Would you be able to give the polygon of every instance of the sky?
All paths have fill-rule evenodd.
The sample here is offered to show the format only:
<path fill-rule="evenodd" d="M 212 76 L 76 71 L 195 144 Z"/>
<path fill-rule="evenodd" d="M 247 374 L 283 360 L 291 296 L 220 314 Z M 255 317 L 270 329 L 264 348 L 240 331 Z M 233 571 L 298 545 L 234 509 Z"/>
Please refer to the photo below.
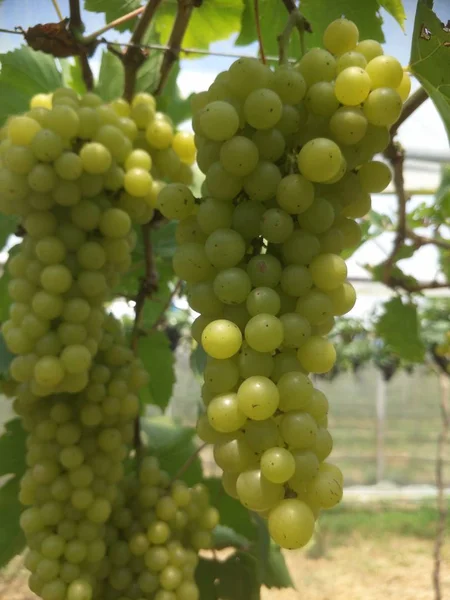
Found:
<path fill-rule="evenodd" d="M 408 153 L 431 158 L 429 162 L 407 160 L 405 166 L 406 189 L 433 189 L 438 185 L 440 178 L 440 164 L 432 159 L 436 156 L 450 161 L 449 143 L 441 120 L 431 101 L 427 100 L 399 129 L 398 138 Z M 4 0 L 0 4 L 0 22 L 2 27 L 11 28 L 20 25 L 24 28 L 40 23 L 57 21 L 56 13 L 51 0 Z M 178 83 L 184 95 L 204 90 L 209 86 L 219 72 L 228 68 L 234 59 L 210 56 L 198 59 L 182 60 Z M 386 53 L 397 57 L 403 65 L 408 65 L 413 28 L 416 0 L 403 0 L 407 16 L 404 33 L 392 17 L 383 11 L 385 42 L 384 47 Z M 394 236 L 387 233 L 377 238 L 376 243 L 368 242 L 348 260 L 349 277 L 365 278 L 369 276 L 362 265 L 379 263 L 389 252 Z M 436 252 L 430 245 L 419 250 L 412 259 L 402 262 L 400 266 L 408 273 L 421 280 L 432 280 L 437 270 Z M 376 308 L 391 292 L 382 285 L 356 284 L 359 299 L 351 314 L 363 317 Z M 233 38 L 212 44 L 211 49 L 217 52 L 239 52 L 246 55 L 257 55 L 257 44 L 242 48 L 234 47 Z M 395 197 L 384 194 L 373 197 L 373 209 L 395 215 Z M 83 16 L 87 33 L 96 30 L 105 23 L 101 15 L 84 11 Z M 0 52 L 6 52 L 20 45 L 21 37 L 0 33 Z M 450 0 L 435 0 L 434 9 L 442 21 L 450 19 Z M 68 0 L 58 0 L 64 16 L 68 14 Z M 432 198 L 414 196 L 410 203 L 418 203 L 424 200 L 432 202 Z M 98 71 L 100 56 L 94 56 L 93 71 Z M 108 37 L 114 39 L 115 34 L 108 33 Z M 418 86 L 413 79 L 413 90 Z"/>

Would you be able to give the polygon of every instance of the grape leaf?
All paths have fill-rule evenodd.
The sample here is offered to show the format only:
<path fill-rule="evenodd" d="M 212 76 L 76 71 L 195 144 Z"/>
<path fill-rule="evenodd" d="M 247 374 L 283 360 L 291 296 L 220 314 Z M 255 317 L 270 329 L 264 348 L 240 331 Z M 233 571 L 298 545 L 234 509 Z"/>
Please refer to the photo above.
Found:
<path fill-rule="evenodd" d="M 405 30 L 404 23 L 406 19 L 406 15 L 402 0 L 378 0 L 380 6 L 386 10 L 398 23 L 403 30 Z"/>
<path fill-rule="evenodd" d="M 81 68 L 80 63 L 78 58 L 71 58 L 67 59 L 59 59 L 65 85 L 72 88 L 80 95 L 86 94 L 86 86 L 83 77 Z"/>
<path fill-rule="evenodd" d="M 283 588 L 294 587 L 294 585 L 288 569 L 283 555 L 279 546 L 271 543 L 263 579 L 263 584 L 270 588 Z"/>
<path fill-rule="evenodd" d="M 18 223 L 18 219 L 15 217 L 10 215 L 0 214 L 0 249 L 3 248 L 10 235 L 16 231 Z"/>
<path fill-rule="evenodd" d="M 450 140 L 450 72 L 449 68 L 450 60 L 450 33 L 424 0 L 418 0 L 415 21 L 411 50 L 410 65 L 411 70 L 431 98 L 443 121 Z"/>
<path fill-rule="evenodd" d="M 22 509 L 18 499 L 20 477 L 24 474 L 26 468 L 25 459 L 25 433 L 18 419 L 14 419 L 6 423 L 4 432 L 0 436 L 0 475 L 12 475 L 6 483 L 0 484 L 0 568 L 6 564 L 18 553 L 22 550 L 25 544 L 25 540 L 19 524 L 19 520 Z"/>
<path fill-rule="evenodd" d="M 181 96 L 180 89 L 177 83 L 177 80 L 180 70 L 179 62 L 172 69 L 162 94 L 158 98 L 158 109 L 169 114 L 175 125 L 176 125 L 189 118 L 191 113 L 190 98 L 184 98 Z"/>
<path fill-rule="evenodd" d="M 108 23 L 140 7 L 142 4 L 140 0 L 85 0 L 84 6 L 85 10 L 98 13 L 104 13 L 106 22 Z M 132 30 L 137 19 L 133 19 L 115 28 L 120 31 Z"/>
<path fill-rule="evenodd" d="M 213 41 L 226 39 L 232 34 L 240 30 L 241 16 L 244 6 L 242 0 L 203 0 L 201 5 L 193 9 L 189 24 L 182 42 L 183 47 L 207 49 Z M 155 29 L 161 36 L 161 43 L 166 44 L 171 33 L 178 4 L 178 0 L 166 0 L 161 6 L 155 17 Z"/>
<path fill-rule="evenodd" d="M 425 349 L 422 341 L 420 337 L 420 332 L 416 306 L 411 303 L 404 303 L 400 297 L 396 297 L 384 304 L 384 312 L 381 316 L 376 324 L 375 328 L 377 335 L 383 339 L 388 349 L 397 354 L 404 359 L 413 362 L 423 362 Z"/>
<path fill-rule="evenodd" d="M 169 339 L 162 331 L 153 331 L 146 336 L 139 339 L 139 355 L 142 360 L 144 365 L 150 376 L 149 388 L 155 404 L 163 408 L 165 408 L 170 400 L 175 379 L 174 368 L 174 357 L 169 345 Z"/>
<path fill-rule="evenodd" d="M 124 73 L 123 66 L 119 58 L 109 51 L 103 51 L 102 55 L 99 75 L 97 84 L 95 89 L 96 93 L 100 95 L 103 100 L 110 101 L 122 95 L 124 87 Z"/>
<path fill-rule="evenodd" d="M 19 49 L 0 55 L 1 68 L 0 77 L 0 96 L 2 100 L 0 106 L 0 126 L 9 115 L 27 111 L 31 97 L 36 94 L 50 92 L 62 85 L 62 77 L 56 67 L 55 60 L 50 56 L 41 52 L 37 52 L 23 45 Z"/>

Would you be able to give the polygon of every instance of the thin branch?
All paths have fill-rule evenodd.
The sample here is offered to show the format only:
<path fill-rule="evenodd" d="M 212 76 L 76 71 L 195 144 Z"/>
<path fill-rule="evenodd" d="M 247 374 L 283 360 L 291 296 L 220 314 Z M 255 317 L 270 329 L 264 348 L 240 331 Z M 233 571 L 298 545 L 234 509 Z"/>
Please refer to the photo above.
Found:
<path fill-rule="evenodd" d="M 423 291 L 429 289 L 444 289 L 449 287 L 449 283 L 445 282 L 441 282 L 433 280 L 426 282 L 421 282 L 417 284 L 410 284 L 401 280 L 391 277 L 386 284 L 390 287 L 397 287 L 401 288 L 410 293 L 414 293 Z"/>
<path fill-rule="evenodd" d="M 135 28 L 130 41 L 133 46 L 129 46 L 122 59 L 125 72 L 124 96 L 127 100 L 131 100 L 134 92 L 137 74 L 139 68 L 145 61 L 147 57 L 143 50 L 139 46 L 152 20 L 154 15 L 162 0 L 149 0 Z"/>
<path fill-rule="evenodd" d="M 441 553 L 444 540 L 446 523 L 448 511 L 448 506 L 444 496 L 444 456 L 445 450 L 448 440 L 450 425 L 450 410 L 448 402 L 449 384 L 449 377 L 445 373 L 440 373 L 440 409 L 442 425 L 438 440 L 436 463 L 436 484 L 438 495 L 437 499 L 438 515 L 438 519 L 435 539 L 434 554 L 433 583 L 435 600 L 442 600 L 442 595 L 440 578 L 441 558 Z"/>
<path fill-rule="evenodd" d="M 384 264 L 384 273 L 383 280 L 387 286 L 392 274 L 392 271 L 397 253 L 404 244 L 406 237 L 406 209 L 407 197 L 405 192 L 403 168 L 404 160 L 404 150 L 391 141 L 385 152 L 385 156 L 390 161 L 393 171 L 393 182 L 397 197 L 397 232 L 392 249 Z"/>
<path fill-rule="evenodd" d="M 170 482 L 171 484 L 182 476 L 189 468 L 194 462 L 198 456 L 202 451 L 208 444 L 205 442 L 198 447 L 193 454 L 191 454 L 184 464 L 180 468 L 175 474 L 172 478 Z"/>
<path fill-rule="evenodd" d="M 75 38 L 78 38 L 84 30 L 84 25 L 81 18 L 80 5 L 79 0 L 69 0 L 70 11 L 69 28 Z M 87 54 L 81 50 L 78 55 L 78 58 L 82 73 L 83 80 L 88 91 L 92 90 L 94 86 L 94 80 Z"/>
<path fill-rule="evenodd" d="M 180 290 L 182 283 L 180 279 L 175 286 L 169 297 L 160 312 L 160 313 L 152 327 L 152 330 L 155 330 L 161 323 L 164 318 L 165 314 L 171 305 L 174 298 Z"/>
<path fill-rule="evenodd" d="M 159 95 L 167 82 L 170 72 L 172 68 L 179 56 L 182 41 L 188 26 L 191 15 L 195 5 L 191 0 L 178 0 L 177 12 L 170 37 L 168 43 L 169 49 L 165 52 L 160 69 L 160 79 L 154 95 Z"/>
<path fill-rule="evenodd" d="M 297 10 L 297 7 L 294 0 L 282 0 L 284 5 L 285 5 L 286 9 L 289 13 L 293 12 Z"/>
<path fill-rule="evenodd" d="M 80 4 L 79 0 L 69 0 L 70 13 L 70 17 L 69 26 L 71 30 L 78 33 L 82 32 L 84 28 L 83 23 L 81 17 Z"/>
<path fill-rule="evenodd" d="M 286 27 L 287 30 L 289 26 L 289 22 L 293 23 L 287 34 L 283 31 L 284 43 L 285 45 L 282 51 L 285 51 L 288 44 L 291 31 L 294 25 L 297 29 L 299 34 L 301 55 L 305 54 L 304 32 L 312 33 L 312 28 L 309 22 L 301 13 L 296 5 L 295 0 L 281 0 L 289 14 L 289 21 Z M 281 61 L 281 53 L 280 56 L 280 65 Z"/>
<path fill-rule="evenodd" d="M 54 8 L 60 21 L 63 21 L 64 17 L 63 16 L 57 0 L 51 0 Z"/>
<path fill-rule="evenodd" d="M 399 128 L 408 117 L 428 99 L 428 95 L 424 88 L 421 87 L 417 90 L 411 95 L 405 103 L 401 114 L 397 122 L 391 127 L 390 132 L 391 138 L 393 138 L 397 132 Z"/>
<path fill-rule="evenodd" d="M 84 38 L 84 41 L 87 43 L 94 40 L 104 33 L 125 23 L 140 15 L 144 11 L 145 7 L 141 7 L 108 23 L 103 27 L 93 32 Z"/>
<path fill-rule="evenodd" d="M 417 234 L 412 230 L 408 229 L 406 233 L 409 238 L 413 240 L 416 247 L 419 248 L 425 245 L 434 245 L 441 248 L 445 250 L 450 250 L 450 242 L 439 238 L 430 238 L 425 236 L 421 236 Z"/>
<path fill-rule="evenodd" d="M 90 65 L 89 60 L 86 54 L 81 54 L 75 58 L 79 62 L 83 78 L 87 91 L 92 91 L 94 87 L 94 79 L 92 71 Z"/>
<path fill-rule="evenodd" d="M 260 58 L 262 63 L 266 65 L 266 60 L 265 55 L 264 46 L 261 28 L 260 12 L 259 5 L 259 0 L 254 0 L 254 11 L 255 23 L 259 48 Z"/>
<path fill-rule="evenodd" d="M 0 33 L 5 33 L 19 35 L 24 35 L 24 31 L 19 29 L 15 30 L 0 28 Z"/>

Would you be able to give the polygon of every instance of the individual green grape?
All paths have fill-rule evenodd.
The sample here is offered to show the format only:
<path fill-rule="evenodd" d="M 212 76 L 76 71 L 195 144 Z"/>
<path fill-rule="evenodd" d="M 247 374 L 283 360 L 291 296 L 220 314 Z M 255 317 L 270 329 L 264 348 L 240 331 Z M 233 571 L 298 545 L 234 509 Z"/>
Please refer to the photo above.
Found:
<path fill-rule="evenodd" d="M 242 409 L 238 395 L 234 393 L 217 395 L 209 404 L 207 408 L 207 413 L 209 422 L 214 429 L 221 433 L 230 433 L 238 430 L 246 423 L 247 416 Z"/>
<path fill-rule="evenodd" d="M 89 369 L 91 365 L 91 354 L 87 348 L 80 344 L 75 344 L 67 347 L 62 351 L 60 359 L 65 369 L 68 373 L 80 373 Z"/>
<path fill-rule="evenodd" d="M 332 450 L 333 446 L 333 441 L 331 436 L 327 429 L 323 427 L 319 427 L 317 432 L 315 444 L 313 448 L 313 452 L 317 455 L 318 460 L 322 462 L 329 456 Z"/>
<path fill-rule="evenodd" d="M 265 88 L 259 88 L 250 92 L 245 101 L 243 107 L 245 118 L 248 124 L 257 129 L 269 129 L 275 126 L 281 117 L 282 109 L 282 103 L 280 97 L 272 90 Z"/>
<path fill-rule="evenodd" d="M 112 159 L 110 152 L 105 146 L 97 142 L 91 142 L 85 144 L 81 149 L 79 154 L 84 170 L 89 173 L 96 174 L 103 174 L 111 167 Z"/>
<path fill-rule="evenodd" d="M 252 140 L 257 147 L 260 159 L 275 162 L 280 159 L 284 152 L 286 145 L 285 139 L 282 133 L 276 127 L 271 129 L 260 129 L 255 131 L 252 136 Z"/>
<path fill-rule="evenodd" d="M 260 470 L 256 469 L 242 472 L 237 479 L 236 485 L 237 493 L 242 504 L 251 510 L 261 511 L 270 509 L 278 504 L 284 496 L 284 490 L 281 484 L 277 484 L 269 481 L 263 476 Z"/>
<path fill-rule="evenodd" d="M 259 202 L 253 201 L 245 201 L 240 203 L 234 208 L 232 216 L 232 228 L 236 231 L 246 240 L 250 240 L 260 235 L 260 221 L 265 209 L 263 205 Z"/>
<path fill-rule="evenodd" d="M 139 198 L 144 197 L 150 193 L 153 180 L 150 174 L 145 170 L 141 168 L 134 168 L 127 171 L 124 176 L 124 190 L 131 195 Z"/>
<path fill-rule="evenodd" d="M 276 198 L 278 203 L 281 208 L 290 214 L 299 214 L 305 211 L 312 203 L 314 199 L 314 188 L 313 184 L 301 175 L 297 174 L 291 174 L 282 178 L 277 187 Z"/>
<path fill-rule="evenodd" d="M 326 49 L 333 54 L 339 55 L 352 50 L 356 47 L 359 39 L 359 33 L 357 25 L 349 20 L 344 18 L 340 18 L 331 22 L 326 28 L 323 35 L 323 44 Z"/>
<path fill-rule="evenodd" d="M 283 103 L 295 105 L 302 101 L 306 92 L 306 83 L 301 74 L 288 66 L 282 65 L 273 73 L 271 80 L 271 87 L 278 95 Z"/>
<path fill-rule="evenodd" d="M 184 163 L 191 165 L 195 162 L 196 150 L 193 136 L 190 132 L 180 131 L 175 134 L 172 141 L 172 147 L 177 154 Z"/>
<path fill-rule="evenodd" d="M 280 422 L 279 427 L 280 433 L 285 443 L 292 449 L 305 449 L 310 448 L 314 445 L 317 433 L 317 426 L 315 421 L 308 412 L 294 410 L 285 413 Z"/>
<path fill-rule="evenodd" d="M 172 125 L 166 119 L 155 119 L 147 126 L 145 134 L 147 141 L 151 147 L 159 150 L 163 150 L 169 148 L 172 142 L 174 134 Z"/>
<path fill-rule="evenodd" d="M 345 280 L 347 276 L 347 268 L 344 260 L 336 254 L 320 254 L 315 257 L 309 266 L 309 269 L 315 286 L 319 289 L 326 292 L 338 288 Z"/>
<path fill-rule="evenodd" d="M 252 257 L 247 264 L 247 272 L 254 287 L 266 287 L 275 288 L 278 284 L 281 278 L 282 268 L 280 261 L 274 256 L 270 254 L 263 254 Z"/>
<path fill-rule="evenodd" d="M 342 104 L 348 106 L 357 106 L 366 100 L 371 89 L 371 80 L 367 72 L 363 69 L 359 67 L 348 67 L 340 72 L 337 77 L 335 83 L 335 94 L 338 101 Z"/>
<path fill-rule="evenodd" d="M 62 381 L 65 375 L 64 364 L 57 357 L 49 356 L 44 356 L 37 361 L 34 368 L 34 376 L 37 382 L 42 385 L 51 388 L 56 388 Z"/>
<path fill-rule="evenodd" d="M 290 264 L 283 269 L 281 277 L 280 284 L 282 291 L 289 296 L 294 297 L 304 296 L 311 288 L 313 284 L 312 276 L 309 269 L 305 265 Z"/>
<path fill-rule="evenodd" d="M 282 243 L 288 239 L 293 232 L 294 228 L 294 223 L 292 217 L 286 212 L 277 208 L 270 208 L 264 212 L 261 218 L 261 233 L 266 240 L 271 243 Z"/>
<path fill-rule="evenodd" d="M 333 315 L 333 304 L 328 294 L 317 289 L 313 288 L 305 295 L 300 297 L 297 302 L 296 308 L 296 312 L 303 316 L 309 321 L 311 325 L 316 325 L 327 319 Z"/>
<path fill-rule="evenodd" d="M 298 132 L 302 125 L 306 123 L 308 115 L 307 111 L 304 105 L 302 104 L 297 107 L 289 105 L 283 105 L 281 117 L 277 124 L 277 128 L 282 134 L 286 138 Z"/>
<path fill-rule="evenodd" d="M 265 451 L 261 457 L 261 475 L 273 483 L 281 484 L 287 482 L 294 475 L 295 469 L 295 461 L 293 456 L 290 451 L 284 448 L 274 447 Z"/>
<path fill-rule="evenodd" d="M 68 291 L 72 284 L 73 279 L 70 270 L 65 266 L 61 264 L 56 265 L 50 265 L 45 267 L 41 272 L 40 281 L 44 290 L 50 293 L 57 294 L 62 294 Z"/>
<path fill-rule="evenodd" d="M 345 52 L 338 57 L 337 62 L 337 73 L 339 73 L 343 70 L 349 67 L 359 67 L 365 69 L 367 61 L 364 55 L 355 49 Z"/>
<path fill-rule="evenodd" d="M 28 173 L 27 181 L 29 186 L 33 191 L 41 193 L 48 193 L 56 186 L 57 178 L 54 170 L 51 165 L 43 163 L 37 163 Z"/>
<path fill-rule="evenodd" d="M 214 459 L 218 466 L 225 472 L 240 473 L 244 471 L 252 465 L 255 461 L 255 454 L 244 440 L 242 434 L 236 433 L 236 437 L 223 439 L 215 443 L 213 451 Z"/>
<path fill-rule="evenodd" d="M 280 298 L 276 291 L 268 287 L 258 287 L 249 292 L 246 302 L 247 310 L 252 317 L 258 314 L 264 313 L 272 315 L 277 315 L 280 310 Z"/>
<path fill-rule="evenodd" d="M 199 117 L 199 121 L 203 134 L 209 139 L 216 141 L 223 141 L 232 138 L 239 128 L 239 116 L 236 110 L 230 103 L 222 101 L 216 101 L 208 104 L 201 112 Z"/>
<path fill-rule="evenodd" d="M 242 179 L 232 175 L 225 170 L 220 162 L 216 161 L 208 169 L 205 181 L 210 195 L 220 200 L 232 201 L 238 195 L 242 188 Z"/>
<path fill-rule="evenodd" d="M 298 168 L 303 176 L 313 182 L 323 182 L 328 180 L 335 176 L 340 168 L 342 155 L 340 150 L 336 143 L 326 138 L 319 137 L 307 142 L 300 151 L 297 158 Z"/>
<path fill-rule="evenodd" d="M 223 319 L 213 321 L 207 325 L 203 331 L 201 338 L 202 345 L 206 353 L 210 356 L 217 359 L 223 359 L 230 358 L 239 351 L 242 343 L 242 335 L 238 327 L 230 321 Z"/>
<path fill-rule="evenodd" d="M 205 254 L 210 263 L 215 267 L 220 269 L 224 269 L 236 266 L 241 261 L 244 256 L 246 248 L 245 242 L 241 235 L 231 229 L 222 228 L 216 230 L 210 234 L 205 243 Z"/>
<path fill-rule="evenodd" d="M 279 168 L 272 162 L 261 160 L 252 172 L 244 180 L 243 187 L 250 200 L 255 200 L 259 202 L 265 202 L 271 199 L 275 194 L 281 179 L 281 173 Z"/>
<path fill-rule="evenodd" d="M 371 209 L 371 199 L 370 194 L 366 193 L 357 198 L 348 205 L 343 208 L 341 212 L 342 216 L 351 218 L 355 219 L 364 217 Z"/>
<path fill-rule="evenodd" d="M 233 212 L 233 206 L 222 201 L 211 198 L 206 198 L 200 205 L 197 212 L 197 221 L 205 234 L 209 235 L 218 229 L 228 229 L 232 226 Z"/>
<path fill-rule="evenodd" d="M 323 198 L 316 198 L 311 206 L 304 212 L 297 216 L 297 219 L 302 229 L 314 234 L 319 234 L 328 230 L 333 223 L 335 216 L 335 212 L 332 204 Z"/>
<path fill-rule="evenodd" d="M 313 535 L 315 522 L 314 514 L 306 503 L 296 499 L 283 499 L 269 512 L 268 525 L 270 534 L 274 541 L 284 548 L 291 549 L 295 549 L 300 548 L 306 545 Z"/>
<path fill-rule="evenodd" d="M 297 356 L 302 366 L 306 371 L 314 373 L 327 373 L 333 366 L 336 359 L 336 352 L 332 343 L 322 337 L 314 335 L 308 338 L 302 346 L 297 350 Z"/>
<path fill-rule="evenodd" d="M 173 268 L 177 276 L 189 283 L 196 283 L 210 279 L 213 275 L 214 271 L 212 266 L 208 259 L 203 244 L 190 242 L 183 244 L 176 249 L 173 259 Z"/>
<path fill-rule="evenodd" d="M 339 480 L 333 472 L 319 472 L 319 473 L 312 481 L 308 483 L 307 492 L 309 498 L 315 503 L 326 509 L 332 508 L 334 506 L 342 499 L 343 492 L 342 485 L 342 480 Z"/>
<path fill-rule="evenodd" d="M 221 394 L 234 388 L 238 382 L 239 378 L 239 369 L 235 360 L 231 359 L 225 359 L 221 360 L 213 359 L 209 359 L 204 370 L 204 377 L 205 383 L 212 392 L 217 394 Z"/>
<path fill-rule="evenodd" d="M 319 48 L 314 48 L 304 54 L 295 68 L 302 74 L 308 86 L 320 81 L 331 81 L 335 79 L 336 71 L 336 61 L 332 54 L 326 50 Z"/>
<path fill-rule="evenodd" d="M 239 355 L 238 364 L 241 379 L 246 379 L 252 376 L 259 376 L 270 377 L 273 369 L 274 364 L 272 356 L 270 353 L 262 353 L 252 349 L 248 344 L 244 344 Z"/>
<path fill-rule="evenodd" d="M 182 184 L 168 184 L 159 192 L 157 200 L 157 207 L 163 215 L 168 219 L 184 219 L 190 216 L 193 212 L 195 203 L 195 199 L 188 187 Z"/>
<path fill-rule="evenodd" d="M 214 292 L 213 282 L 209 281 L 205 281 L 196 283 L 189 287 L 187 298 L 190 307 L 197 312 L 207 316 L 215 316 L 221 314 L 223 306 L 222 302 L 217 297 Z"/>
<path fill-rule="evenodd" d="M 245 328 L 245 340 L 251 348 L 259 352 L 272 352 L 282 344 L 284 335 L 282 322 L 278 318 L 272 315 L 261 313 L 251 318 L 248 322 Z"/>
<path fill-rule="evenodd" d="M 380 43 L 378 41 L 367 39 L 359 42 L 355 50 L 360 53 L 363 54 L 368 62 L 374 58 L 378 56 L 383 55 L 383 49 Z"/>
<path fill-rule="evenodd" d="M 319 428 L 316 435 L 316 440 L 311 450 L 292 450 L 292 454 L 295 464 L 295 472 L 288 485 L 297 492 L 304 491 L 306 482 L 311 481 L 319 473 L 319 460 L 314 450 L 315 450 L 319 433 Z"/>
<path fill-rule="evenodd" d="M 333 313 L 336 316 L 340 316 L 350 311 L 356 303 L 356 292 L 351 283 L 345 282 L 334 290 L 327 292 L 327 294 L 331 301 Z"/>
<path fill-rule="evenodd" d="M 351 107 L 343 106 L 334 113 L 329 122 L 330 130 L 337 142 L 342 144 L 349 145 L 356 144 L 362 140 L 367 130 L 367 120 L 361 109 L 357 107 Z"/>
<path fill-rule="evenodd" d="M 398 92 L 393 89 L 385 87 L 380 87 L 371 92 L 364 103 L 363 110 L 368 121 L 373 125 L 380 127 L 387 127 L 392 125 L 399 118 L 402 108 L 402 100 Z"/>
<path fill-rule="evenodd" d="M 378 193 L 384 191 L 391 181 L 392 177 L 390 169 L 385 163 L 378 161 L 371 161 L 362 165 L 358 171 L 358 174 L 363 190 L 372 193 Z"/>
<path fill-rule="evenodd" d="M 351 219 L 344 217 L 340 217 L 335 221 L 335 225 L 339 230 L 342 234 L 343 238 L 343 242 L 344 248 L 352 248 L 357 246 L 360 242 L 362 237 L 362 233 L 360 225 L 355 221 Z"/>
<path fill-rule="evenodd" d="M 270 72 L 260 61 L 254 58 L 249 58 L 245 57 L 237 60 L 231 65 L 228 71 L 229 77 L 229 85 L 233 93 L 239 98 L 245 98 L 249 93 L 255 89 L 264 87 L 268 84 Z"/>
<path fill-rule="evenodd" d="M 302 410 L 309 409 L 313 396 L 313 387 L 309 378 L 305 375 L 297 371 L 293 371 L 282 374 L 278 381 L 277 385 L 280 396 L 280 402 L 279 407 L 281 411 Z"/>
<path fill-rule="evenodd" d="M 279 401 L 279 393 L 277 387 L 269 378 L 261 376 L 251 376 L 241 383 L 237 392 L 237 399 L 240 410 L 249 418 L 253 420 L 263 420 L 267 419 L 273 415 L 278 407 Z"/>
<path fill-rule="evenodd" d="M 201 145 L 198 145 L 197 158 L 197 164 L 199 168 L 202 172 L 206 174 L 212 164 L 219 161 L 220 157 L 220 151 L 222 146 L 222 142 L 216 142 L 208 140 L 203 141 L 203 137 Z"/>
<path fill-rule="evenodd" d="M 339 107 L 339 102 L 336 97 L 333 83 L 326 81 L 321 81 L 315 83 L 309 87 L 305 100 L 305 105 L 308 109 L 310 113 L 320 116 L 330 118 Z"/>
<path fill-rule="evenodd" d="M 391 56 L 385 55 L 380 55 L 370 60 L 366 66 L 366 70 L 371 80 L 371 85 L 372 89 L 383 87 L 397 88 L 401 84 L 403 77 L 403 70 L 401 65 L 398 60 Z"/>
<path fill-rule="evenodd" d="M 408 99 L 411 89 L 411 80 L 409 74 L 405 71 L 402 76 L 402 79 L 400 84 L 396 88 L 396 90 L 399 94 L 403 102 L 404 102 Z"/>
<path fill-rule="evenodd" d="M 12 173 L 20 175 L 27 175 L 37 161 L 30 147 L 10 145 L 3 156 L 3 161 L 6 168 Z"/>
<path fill-rule="evenodd" d="M 308 320 L 295 312 L 281 314 L 280 318 L 283 328 L 283 346 L 286 348 L 299 348 L 311 334 L 311 326 Z"/>
<path fill-rule="evenodd" d="M 335 222 L 333 222 L 333 226 L 328 230 L 322 234 L 321 233 L 318 237 L 320 244 L 320 249 L 322 253 L 340 254 L 344 248 L 344 244 L 343 235 L 340 229 L 335 226 Z"/>
<path fill-rule="evenodd" d="M 258 163 L 259 157 L 259 153 L 257 145 L 249 139 L 243 136 L 236 136 L 223 143 L 220 150 L 220 162 L 226 171 L 238 177 L 243 177 L 251 173 Z"/>

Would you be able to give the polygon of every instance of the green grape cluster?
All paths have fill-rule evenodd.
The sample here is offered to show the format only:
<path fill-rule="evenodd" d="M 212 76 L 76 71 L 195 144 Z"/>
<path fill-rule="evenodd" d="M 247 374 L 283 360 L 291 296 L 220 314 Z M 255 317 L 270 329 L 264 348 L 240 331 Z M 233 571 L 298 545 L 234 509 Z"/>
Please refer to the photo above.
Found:
<path fill-rule="evenodd" d="M 359 244 L 362 232 L 357 220 L 371 209 L 371 192 L 381 192 L 392 178 L 388 166 L 372 158 L 389 144 L 389 127 L 398 119 L 411 85 L 398 60 L 384 55 L 380 44 L 372 40 L 359 41 L 357 25 L 343 18 L 330 23 L 323 35 L 324 48 L 312 48 L 294 65 L 284 65 L 274 70 L 254 59 L 240 58 L 226 72 L 220 73 L 208 90 L 193 97 L 193 119 L 198 165 L 205 175 L 201 199 L 197 202 L 186 185 L 167 185 L 158 195 L 157 206 L 166 217 L 180 220 L 176 232 L 178 247 L 173 260 L 175 273 L 188 283 L 188 302 L 199 315 L 192 325 L 192 335 L 207 353 L 202 394 L 206 412 L 198 421 L 198 436 L 213 445 L 216 463 L 223 471 L 223 487 L 234 498 L 266 517 L 272 538 L 285 548 L 299 548 L 310 540 L 319 511 L 333 507 L 342 497 L 343 477 L 338 468 L 326 462 L 333 445 L 327 426 L 328 400 L 312 383 L 309 374 L 329 372 L 336 359 L 335 349 L 327 337 L 337 317 L 351 311 L 356 299 L 355 290 L 347 280 L 347 267 L 340 253 Z"/>
<path fill-rule="evenodd" d="M 147 223 L 153 218 L 158 192 L 170 181 L 191 182 L 196 150 L 192 135 L 175 131 L 169 117 L 157 111 L 154 97 L 139 92 L 130 103 L 120 99 L 105 105 L 96 94 L 89 93 L 80 98 L 70 89 L 58 89 L 51 95 L 35 95 L 27 114 L 10 117 L 0 135 L 0 212 L 20 217 L 22 242 L 11 250 L 7 268 L 9 278 L 8 291 L 12 301 L 8 320 L 2 324 L 2 333 L 9 350 L 15 355 L 10 366 L 14 407 L 27 433 L 27 470 L 21 484 L 20 500 L 26 507 L 20 519 L 30 550 L 26 559 L 30 589 L 44 600 L 88 600 L 100 598 L 108 554 L 107 527 L 121 498 L 124 464 L 134 437 L 133 423 L 139 414 L 138 390 L 149 380 L 145 370 L 128 345 L 122 326 L 104 307 L 129 266 L 137 238 L 135 226 Z M 131 600 L 142 598 L 133 593 Z"/>
<path fill-rule="evenodd" d="M 98 597 L 107 600 L 121 600 L 137 598 L 141 600 L 198 600 L 199 592 L 194 579 L 195 569 L 198 562 L 198 550 L 211 547 L 211 532 L 219 521 L 218 511 L 209 504 L 208 489 L 200 483 L 191 488 L 181 481 L 171 481 L 168 473 L 160 469 L 157 458 L 149 456 L 142 459 L 137 473 L 127 477 L 122 483 L 120 491 L 114 503 L 111 518 L 105 530 L 107 552 L 99 573 Z"/>

